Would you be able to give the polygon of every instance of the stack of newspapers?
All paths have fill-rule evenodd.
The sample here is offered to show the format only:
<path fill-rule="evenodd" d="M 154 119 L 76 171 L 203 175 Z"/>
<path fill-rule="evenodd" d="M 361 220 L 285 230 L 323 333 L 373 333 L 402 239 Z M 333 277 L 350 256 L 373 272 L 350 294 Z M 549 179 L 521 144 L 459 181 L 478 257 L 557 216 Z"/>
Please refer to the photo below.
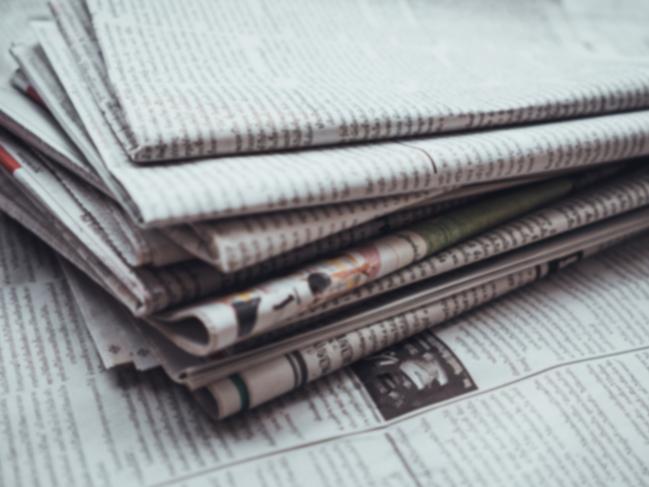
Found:
<path fill-rule="evenodd" d="M 217 419 L 257 406 L 484 304 L 649 228 L 649 88 L 649 58 L 624 51 L 606 31 L 584 37 L 579 13 L 568 14 L 557 1 L 443 2 L 136 0 L 57 0 L 24 31 L 11 31 L 11 63 L 4 63 L 0 91 L 0 210 L 31 231 L 64 257 L 74 293 L 106 368 L 133 363 L 138 370 L 161 366 L 171 378 L 189 388 L 208 413 Z M 426 367 L 408 372 L 425 383 Z"/>

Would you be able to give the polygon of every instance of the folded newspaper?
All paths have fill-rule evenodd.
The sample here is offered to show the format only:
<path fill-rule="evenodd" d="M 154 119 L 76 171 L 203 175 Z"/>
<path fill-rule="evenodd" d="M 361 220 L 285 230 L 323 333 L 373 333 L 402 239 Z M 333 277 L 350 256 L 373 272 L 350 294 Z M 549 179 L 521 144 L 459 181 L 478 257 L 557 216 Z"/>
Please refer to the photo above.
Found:
<path fill-rule="evenodd" d="M 554 273 L 571 273 L 575 262 L 649 231 L 649 59 L 643 45 L 619 45 L 616 36 L 583 28 L 594 22 L 582 9 L 552 1 L 487 3 L 372 2 L 259 1 L 55 0 L 35 16 L 24 14 L 24 32 L 6 28 L 1 48 L 11 55 L 0 66 L 0 210 L 39 238 L 61 256 L 66 280 L 105 367 L 132 366 L 141 371 L 159 367 L 174 381 L 190 389 L 195 402 L 217 420 L 253 408 L 354 364 L 392 364 L 394 346 L 436 333 L 430 330 Z M 401 363 L 416 388 L 447 380 L 428 363 Z M 640 22 L 626 34 L 642 39 Z M 467 47 L 467 35 L 481 40 Z"/>

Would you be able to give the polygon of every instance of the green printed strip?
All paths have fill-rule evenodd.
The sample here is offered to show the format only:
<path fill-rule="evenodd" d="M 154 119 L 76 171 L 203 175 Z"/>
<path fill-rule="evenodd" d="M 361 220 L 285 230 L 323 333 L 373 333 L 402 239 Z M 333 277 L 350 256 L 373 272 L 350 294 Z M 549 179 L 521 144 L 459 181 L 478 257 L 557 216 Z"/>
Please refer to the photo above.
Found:
<path fill-rule="evenodd" d="M 239 394 L 240 402 L 241 405 L 240 410 L 242 411 L 246 410 L 250 408 L 250 396 L 249 391 L 245 382 L 239 374 L 234 374 L 229 376 L 229 380 L 233 383 Z"/>
<path fill-rule="evenodd" d="M 574 187 L 574 181 L 570 178 L 562 178 L 528 186 L 489 198 L 453 211 L 439 217 L 407 227 L 403 232 L 415 232 L 425 239 L 428 247 L 426 255 L 430 255 L 472 236 L 487 230 L 497 225 L 562 197 L 570 193 Z"/>

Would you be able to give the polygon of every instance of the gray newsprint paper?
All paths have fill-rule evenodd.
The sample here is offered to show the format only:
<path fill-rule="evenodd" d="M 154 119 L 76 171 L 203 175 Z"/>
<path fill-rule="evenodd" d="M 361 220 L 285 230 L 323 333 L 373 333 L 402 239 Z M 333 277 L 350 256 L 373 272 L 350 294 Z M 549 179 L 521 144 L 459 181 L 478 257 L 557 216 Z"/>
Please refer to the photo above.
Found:
<path fill-rule="evenodd" d="M 649 449 L 646 442 L 649 369 L 649 336 L 647 332 L 649 289 L 649 238 L 645 236 L 579 263 L 458 318 L 440 328 L 424 332 L 256 410 L 216 423 L 206 418 L 189 395 L 157 371 L 138 374 L 128 369 L 105 372 L 52 252 L 2 218 L 0 313 L 5 326 L 0 344 L 0 426 L 2 430 L 0 478 L 1 485 L 151 485 L 316 486 L 478 484 L 488 486 L 558 485 L 565 482 L 589 485 L 645 485 L 649 480 Z"/>
<path fill-rule="evenodd" d="M 145 226 L 160 226 L 241 215 L 339 203 L 533 175 L 543 172 L 577 167 L 646 154 L 645 139 L 646 113 L 642 111 L 463 134 L 330 148 L 316 151 L 311 150 L 199 159 L 172 164 L 141 166 L 130 160 L 121 145 L 128 131 L 110 124 L 120 117 L 113 111 L 106 76 L 84 19 L 77 18 L 85 9 L 74 9 L 62 2 L 55 10 L 57 24 L 38 22 L 33 25 L 41 48 L 31 59 L 43 58 L 38 67 L 17 50 L 16 54 L 26 75 L 52 113 L 112 193 L 134 220 Z M 643 90 L 632 82 L 628 87 L 624 82 L 605 86 L 625 93 L 622 105 L 643 98 Z M 607 59 L 606 69 L 616 77 L 624 75 Z M 73 108 L 76 117 L 67 117 L 63 105 Z M 599 101 L 603 92 L 595 90 Z M 580 103 L 590 96 L 584 93 Z"/>
<path fill-rule="evenodd" d="M 70 41 L 87 29 L 84 51 L 98 73 L 91 80 L 96 100 L 130 158 L 140 163 L 234 153 L 257 152 L 430 134 L 595 114 L 647 106 L 647 62 L 639 58 L 599 54 L 574 41 L 566 11 L 553 1 L 486 3 L 464 1 L 445 4 L 399 1 L 377 5 L 360 0 L 322 2 L 279 0 L 269 4 L 253 0 L 244 0 L 217 6 L 209 0 L 192 0 L 189 7 L 171 1 L 141 0 L 78 0 L 53 2 L 53 13 Z"/>
<path fill-rule="evenodd" d="M 346 305 L 507 252 L 556 235 L 639 208 L 649 205 L 649 172 L 644 168 L 569 194 L 577 183 L 571 178 L 560 178 L 515 192 L 469 204 L 369 241 L 324 259 L 313 261 L 293 271 L 230 294 L 222 294 L 157 315 L 152 322 L 178 346 L 192 354 L 205 355 L 246 338 Z M 511 215 L 499 223 L 494 215 L 502 216 L 503 204 Z M 449 242 L 450 235 L 461 236 L 464 242 Z M 533 208 L 537 211 L 523 215 Z M 555 202 L 557 195 L 564 197 Z M 478 228 L 485 223 L 487 228 Z"/>

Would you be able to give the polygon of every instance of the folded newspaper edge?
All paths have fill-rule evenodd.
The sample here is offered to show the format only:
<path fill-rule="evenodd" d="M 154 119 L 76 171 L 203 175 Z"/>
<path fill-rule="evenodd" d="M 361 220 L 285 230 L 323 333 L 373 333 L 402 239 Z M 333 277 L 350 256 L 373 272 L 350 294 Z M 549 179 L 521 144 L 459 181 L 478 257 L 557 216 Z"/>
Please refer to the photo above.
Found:
<path fill-rule="evenodd" d="M 82 68 L 87 85 L 125 153 L 137 164 L 234 153 L 262 152 L 447 132 L 642 108 L 648 105 L 647 62 L 627 62 L 611 70 L 611 58 L 594 56 L 579 45 L 557 43 L 554 30 L 566 22 L 556 13 L 552 30 L 532 17 L 510 18 L 512 23 L 527 21 L 525 31 L 540 30 L 534 43 L 504 22 L 489 39 L 501 45 L 500 50 L 479 42 L 470 49 L 448 41 L 442 46 L 443 34 L 465 20 L 465 16 L 442 22 L 446 10 L 427 4 L 387 4 L 369 14 L 354 1 L 339 5 L 318 4 L 310 5 L 277 3 L 268 12 L 245 0 L 217 8 L 206 2 L 201 9 L 175 9 L 169 4 L 130 1 L 80 2 L 76 5 L 56 0 L 51 3 L 53 16 L 73 55 L 71 61 Z M 227 22 L 230 16 L 248 19 L 233 32 Z M 440 48 L 447 58 L 442 68 L 432 55 Z M 223 66 L 218 77 L 210 75 L 205 66 Z M 148 22 L 150 18 L 162 19 L 171 14 L 175 22 Z M 279 35 L 269 17 L 284 27 Z M 326 27 L 340 26 L 332 37 Z M 507 47 L 517 43 L 523 55 Z M 545 83 L 552 85 L 552 90 L 538 90 Z M 436 22 L 435 37 L 431 36 L 431 22 Z M 553 12 L 552 6 L 541 5 L 542 11 Z M 169 61 L 179 68 L 170 72 Z M 240 61 L 227 63 L 235 56 Z"/>
<path fill-rule="evenodd" d="M 560 232 L 551 238 L 525 245 L 502 255 L 464 265 L 440 275 L 433 272 L 424 273 L 416 280 L 406 281 L 364 298 L 362 306 L 356 306 L 347 311 L 325 314 L 321 320 L 309 320 L 284 335 L 267 337 L 248 347 L 235 348 L 228 353 L 205 359 L 189 356 L 177 349 L 175 345 L 145 327 L 140 328 L 150 340 L 165 370 L 175 380 L 193 388 L 203 386 L 217 378 L 237 371 L 245 364 L 257 364 L 262 356 L 272 356 L 309 341 L 327 338 L 341 330 L 361 326 L 378 313 L 382 313 L 382 308 L 393 309 L 393 305 L 384 303 L 396 296 L 404 306 L 417 300 L 416 290 L 421 287 L 442 297 L 464 290 L 467 285 L 517 271 L 523 267 L 543 262 L 551 256 L 562 252 L 567 253 L 590 244 L 597 245 L 614 235 L 620 238 L 627 237 L 646 230 L 649 223 L 649 207 L 632 211 L 570 231 Z"/>
<path fill-rule="evenodd" d="M 95 101 L 83 73 L 75 72 L 75 62 L 61 33 L 51 24 L 40 22 L 34 25 L 42 47 L 50 62 L 32 70 L 54 69 L 57 75 L 48 77 L 64 85 L 56 88 L 34 85 L 55 116 L 62 111 L 61 97 L 71 98 L 67 106 L 74 107 L 81 124 L 76 143 L 81 148 L 94 146 L 100 154 L 84 154 L 120 203 L 136 222 L 146 226 L 167 226 L 178 223 L 342 202 L 491 181 L 639 156 L 647 153 L 647 113 L 643 111 L 472 133 L 399 142 L 387 142 L 331 149 L 194 160 L 185 164 L 139 167 L 129 162 Z M 59 117 L 58 121 L 66 132 L 72 133 L 75 122 Z M 35 82 L 27 62 L 22 64 L 25 74 Z M 77 56 L 86 55 L 81 47 Z M 18 61 L 24 61 L 18 51 Z M 89 61 L 88 70 L 95 66 Z"/>
<path fill-rule="evenodd" d="M 350 295 L 358 288 L 415 263 L 451 245 L 480 233 L 539 207 L 546 206 L 562 196 L 566 196 L 577 186 L 578 179 L 564 177 L 488 198 L 435 217 L 428 223 L 424 221 L 358 247 L 353 247 L 334 257 L 310 263 L 294 272 L 262 283 L 234 294 L 211 299 L 154 316 L 150 321 L 166 336 L 182 349 L 196 355 L 208 355 L 248 338 L 295 321 L 295 317 L 341 296 Z M 585 224 L 597 217 L 602 218 L 649 203 L 649 172 L 643 169 L 592 190 L 584 189 L 587 204 L 576 222 L 566 221 L 564 213 L 583 203 L 581 193 L 564 203 L 560 201 L 523 222 L 523 226 L 530 225 L 537 230 L 519 245 Z M 600 212 L 604 204 L 608 211 Z M 458 259 L 446 259 L 447 264 Z M 557 227 L 552 229 L 554 217 Z"/>
<path fill-rule="evenodd" d="M 479 183 L 455 190 L 451 187 L 412 195 L 376 198 L 369 200 L 273 213 L 220 222 L 203 222 L 192 225 L 175 226 L 162 229 L 164 233 L 187 251 L 227 272 L 233 272 L 264 261 L 276 255 L 321 239 L 400 208 L 420 206 L 436 200 L 441 204 L 449 200 L 472 197 L 487 192 L 550 177 L 560 171 L 549 171 L 540 176 L 522 177 L 489 183 Z M 148 263 L 159 266 L 188 259 L 187 254 L 165 250 L 169 245 L 152 231 L 139 231 L 121 215 L 121 210 L 101 196 L 85 190 L 82 182 L 76 182 L 53 164 L 48 164 L 50 170 L 54 171 L 61 184 L 72 185 L 74 197 L 79 203 L 91 208 L 106 208 L 105 212 L 116 218 L 124 237 L 130 241 L 130 245 L 116 246 L 131 265 L 142 265 Z M 49 141 L 38 145 L 47 154 L 56 153 L 61 144 L 56 138 L 44 137 Z M 101 227 L 104 219 L 94 218 L 93 225 Z M 112 233 L 109 227 L 101 230 L 110 237 Z M 36 106 L 31 106 L 30 114 L 39 113 Z M 36 125 L 41 127 L 49 122 L 40 120 Z M 24 134 L 16 130 L 16 135 L 25 140 Z M 290 234 L 290 241 L 284 236 L 285 232 Z M 50 131 L 58 130 L 57 126 L 52 126 Z"/>
<path fill-rule="evenodd" d="M 479 306 L 544 277 L 554 270 L 564 268 L 619 241 L 621 237 L 635 232 L 626 230 L 622 235 L 613 233 L 606 236 L 598 243 L 570 249 L 569 254 L 560 254 L 542 264 L 537 264 L 526 269 L 498 278 L 443 299 L 429 303 L 395 316 L 314 344 L 297 348 L 289 353 L 242 370 L 195 392 L 195 396 L 208 414 L 217 419 L 221 419 L 257 406 L 284 394 L 434 326 L 439 325 Z M 644 218 L 645 230 L 649 225 Z"/>

